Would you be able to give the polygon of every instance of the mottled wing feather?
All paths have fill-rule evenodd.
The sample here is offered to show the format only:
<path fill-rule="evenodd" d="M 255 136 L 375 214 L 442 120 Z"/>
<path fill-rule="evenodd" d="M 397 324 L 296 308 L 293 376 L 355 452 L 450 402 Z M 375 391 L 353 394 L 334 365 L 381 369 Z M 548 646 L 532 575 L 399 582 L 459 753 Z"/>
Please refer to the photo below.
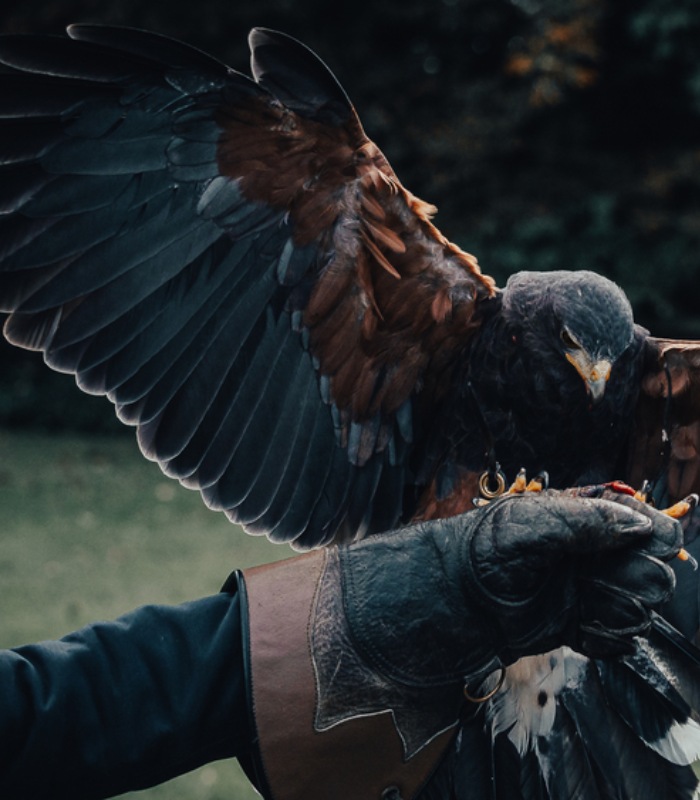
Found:
<path fill-rule="evenodd" d="M 446 241 L 430 222 L 431 209 L 404 189 L 376 146 L 365 135 L 350 101 L 332 74 L 312 52 L 290 38 L 262 29 L 251 34 L 253 81 L 180 42 L 134 30 L 75 25 L 67 38 L 3 37 L 0 59 L 14 70 L 0 75 L 0 309 L 10 313 L 4 333 L 15 344 L 43 351 L 48 365 L 74 375 L 83 390 L 109 396 L 123 422 L 137 426 L 140 447 L 170 475 L 201 491 L 206 502 L 256 532 L 307 547 L 393 525 L 400 516 L 411 443 L 426 420 L 413 406 L 418 392 L 427 410 L 449 381 L 451 369 L 479 321 L 478 305 L 494 291 L 473 258 Z"/>
<path fill-rule="evenodd" d="M 420 800 L 474 800 L 486 797 L 501 800 L 655 800 L 662 797 L 677 800 L 693 800 L 699 783 L 690 764 L 700 753 L 700 728 L 691 715 L 697 713 L 700 666 L 696 653 L 654 629 L 647 640 L 639 640 L 635 654 L 618 660 L 592 661 L 566 648 L 544 655 L 523 659 L 509 668 L 502 688 L 492 699 L 465 716 L 453 746 L 434 777 L 420 796 Z M 493 687 L 498 676 L 491 677 L 482 689 Z"/>

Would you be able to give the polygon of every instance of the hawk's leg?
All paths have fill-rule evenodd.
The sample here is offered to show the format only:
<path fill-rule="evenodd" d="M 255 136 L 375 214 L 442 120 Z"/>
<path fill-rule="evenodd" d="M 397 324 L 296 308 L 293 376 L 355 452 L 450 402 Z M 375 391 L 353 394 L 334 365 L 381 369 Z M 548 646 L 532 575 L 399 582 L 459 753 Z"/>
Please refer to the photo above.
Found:
<path fill-rule="evenodd" d="M 494 496 L 493 493 L 484 494 L 482 490 L 482 496 L 474 499 L 474 504 L 479 507 L 488 504 L 496 497 L 504 495 L 521 494 L 528 492 L 540 492 L 548 488 L 549 480 L 548 472 L 543 471 L 539 473 L 532 479 L 528 480 L 525 468 L 522 468 L 508 489 L 505 489 L 505 480 L 503 483 L 503 491 Z M 489 474 L 485 472 L 482 480 Z"/>

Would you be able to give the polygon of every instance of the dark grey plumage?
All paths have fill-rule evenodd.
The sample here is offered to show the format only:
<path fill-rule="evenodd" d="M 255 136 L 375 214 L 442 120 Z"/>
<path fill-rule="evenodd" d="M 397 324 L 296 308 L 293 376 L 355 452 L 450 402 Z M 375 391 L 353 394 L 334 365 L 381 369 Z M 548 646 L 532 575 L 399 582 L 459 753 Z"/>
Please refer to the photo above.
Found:
<path fill-rule="evenodd" d="M 487 310 L 486 319 L 465 354 L 462 372 L 446 402 L 445 424 L 430 446 L 442 475 L 449 475 L 451 466 L 483 471 L 488 465 L 485 454 L 489 450 L 511 480 L 522 467 L 532 476 L 546 470 L 552 486 L 561 487 L 611 480 L 620 474 L 634 417 L 647 332 L 634 324 L 631 307 L 619 286 L 593 272 L 522 272 L 510 278 L 505 288 Z M 602 367 L 610 370 L 595 381 L 590 376 Z M 484 418 L 485 427 L 475 409 L 476 405 Z"/>
<path fill-rule="evenodd" d="M 548 471 L 555 486 L 623 477 L 641 378 L 659 353 L 644 331 L 634 326 L 629 305 L 618 287 L 590 272 L 521 273 L 498 293 L 473 258 L 445 240 L 430 222 L 431 208 L 405 191 L 377 147 L 367 138 L 343 89 L 315 55 L 285 35 L 259 30 L 252 35 L 254 81 L 183 44 L 143 32 L 79 26 L 65 39 L 8 37 L 0 41 L 0 58 L 11 70 L 0 75 L 0 307 L 10 315 L 4 332 L 17 345 L 42 350 L 50 366 L 74 374 L 83 390 L 108 395 L 122 420 L 136 427 L 144 454 L 251 531 L 307 548 L 388 528 L 419 511 L 438 516 L 471 508 L 475 476 L 497 459 L 511 478 L 519 468 Z M 569 800 L 691 798 L 696 780 L 684 763 L 694 754 L 697 734 L 687 709 L 700 707 L 698 665 L 661 641 L 615 672 L 568 653 L 543 667 L 540 685 L 515 672 L 499 700 L 469 716 L 423 799 Z M 688 734 L 687 752 L 672 752 L 679 735 Z M 665 662 L 683 679 L 670 687 Z M 657 436 L 658 407 L 648 437 Z M 513 715 L 526 702 L 528 714 Z"/>

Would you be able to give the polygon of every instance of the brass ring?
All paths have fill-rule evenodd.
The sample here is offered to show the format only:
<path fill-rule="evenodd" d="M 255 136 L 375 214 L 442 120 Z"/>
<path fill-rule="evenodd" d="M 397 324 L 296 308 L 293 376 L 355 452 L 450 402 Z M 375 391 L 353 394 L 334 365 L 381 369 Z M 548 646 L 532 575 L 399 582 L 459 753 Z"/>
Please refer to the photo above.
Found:
<path fill-rule="evenodd" d="M 500 470 L 492 474 L 487 471 L 483 472 L 479 479 L 479 489 L 481 494 L 485 499 L 490 500 L 498 497 L 504 493 L 506 486 L 505 478 L 502 472 Z M 495 490 L 489 488 L 489 484 L 492 477 L 495 477 L 497 485 Z"/>
<path fill-rule="evenodd" d="M 464 695 L 468 701 L 477 704 L 482 704 L 490 699 L 502 688 L 506 674 L 506 667 L 501 667 L 501 673 L 498 681 L 495 687 L 485 695 L 480 697 L 473 697 L 468 690 L 468 684 L 465 684 L 463 689 Z"/>

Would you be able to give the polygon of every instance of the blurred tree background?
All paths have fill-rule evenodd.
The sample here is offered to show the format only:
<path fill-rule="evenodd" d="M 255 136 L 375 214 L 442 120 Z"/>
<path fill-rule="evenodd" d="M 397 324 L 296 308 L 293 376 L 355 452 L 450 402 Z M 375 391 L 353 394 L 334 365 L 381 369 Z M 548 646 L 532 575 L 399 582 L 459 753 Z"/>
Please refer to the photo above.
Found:
<path fill-rule="evenodd" d="M 148 28 L 195 43 L 238 69 L 247 70 L 246 33 L 254 25 L 274 27 L 301 38 L 329 63 L 354 101 L 370 136 L 381 146 L 403 181 L 413 192 L 441 208 L 436 223 L 447 236 L 478 256 L 484 269 L 502 284 L 510 273 L 522 269 L 592 268 L 619 282 L 628 293 L 640 322 L 659 335 L 700 338 L 700 6 L 692 0 L 531 0 L 334 0 L 183 1 L 9 0 L 0 9 L 0 31 L 8 33 L 60 32 L 70 22 L 96 22 Z M 112 430 L 118 428 L 104 402 L 76 395 L 69 379 L 48 373 L 35 354 L 22 354 L 4 346 L 0 353 L 0 423 L 51 428 L 76 427 L 88 430 Z"/>

